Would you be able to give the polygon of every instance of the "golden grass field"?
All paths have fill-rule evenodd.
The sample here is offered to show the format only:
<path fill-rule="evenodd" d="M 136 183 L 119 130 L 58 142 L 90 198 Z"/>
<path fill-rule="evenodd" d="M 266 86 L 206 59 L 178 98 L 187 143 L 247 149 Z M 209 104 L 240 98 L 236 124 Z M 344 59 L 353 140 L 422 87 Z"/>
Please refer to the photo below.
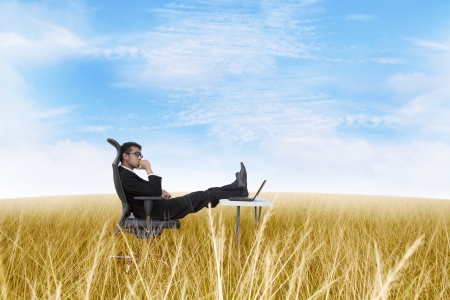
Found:
<path fill-rule="evenodd" d="M 272 209 L 263 208 L 263 217 L 258 228 L 254 225 L 253 208 L 241 208 L 242 244 L 237 246 L 235 231 L 235 208 L 220 206 L 211 210 L 206 209 L 182 219 L 180 230 L 165 230 L 159 238 L 141 241 L 128 234 L 113 234 L 122 207 L 116 195 L 91 195 L 0 200 L 0 278 L 2 299 L 450 299 L 450 201 L 373 196 L 285 193 L 263 193 L 262 197 L 272 200 L 275 204 Z M 109 257 L 118 254 L 140 254 L 125 272 L 130 261 Z"/>

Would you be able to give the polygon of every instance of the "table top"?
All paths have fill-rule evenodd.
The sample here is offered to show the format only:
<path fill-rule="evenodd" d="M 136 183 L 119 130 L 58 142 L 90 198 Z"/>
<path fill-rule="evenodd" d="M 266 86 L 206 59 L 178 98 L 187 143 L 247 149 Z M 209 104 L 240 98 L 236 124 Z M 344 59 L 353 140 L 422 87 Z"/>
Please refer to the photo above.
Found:
<path fill-rule="evenodd" d="M 273 206 L 273 202 L 272 202 L 269 200 L 261 198 L 256 198 L 255 200 L 251 201 L 231 201 L 227 199 L 220 199 L 219 202 L 221 205 L 228 206 L 253 206 L 257 207 L 266 206 Z"/>

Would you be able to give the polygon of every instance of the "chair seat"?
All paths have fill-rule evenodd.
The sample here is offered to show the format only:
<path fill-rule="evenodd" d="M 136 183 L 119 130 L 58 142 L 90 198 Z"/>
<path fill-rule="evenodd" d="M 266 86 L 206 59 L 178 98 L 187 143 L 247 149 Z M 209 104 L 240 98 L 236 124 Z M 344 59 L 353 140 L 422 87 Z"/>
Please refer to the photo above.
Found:
<path fill-rule="evenodd" d="M 150 228 L 147 227 L 146 219 L 142 218 L 136 218 L 132 216 L 126 219 L 120 227 L 121 228 L 117 227 L 116 232 L 122 231 L 126 233 L 131 233 L 135 235 L 139 239 L 145 239 L 159 237 L 162 233 L 163 229 L 180 229 L 180 222 L 177 220 L 170 220 L 166 221 L 158 220 L 151 220 Z"/>
<path fill-rule="evenodd" d="M 146 229 L 147 227 L 146 219 L 142 218 L 128 217 L 125 221 L 121 227 L 125 229 L 129 229 L 133 228 L 138 229 Z M 164 228 L 179 229 L 180 227 L 180 222 L 177 220 L 169 220 L 165 221 L 161 220 L 153 220 L 152 218 L 151 223 L 151 227 L 154 228 Z"/>

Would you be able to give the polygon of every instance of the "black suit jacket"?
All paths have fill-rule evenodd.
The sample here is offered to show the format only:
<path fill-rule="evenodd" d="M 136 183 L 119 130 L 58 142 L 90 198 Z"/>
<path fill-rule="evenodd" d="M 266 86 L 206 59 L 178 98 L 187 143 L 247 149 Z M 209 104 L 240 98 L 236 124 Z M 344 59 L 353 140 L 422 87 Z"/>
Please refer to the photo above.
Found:
<path fill-rule="evenodd" d="M 119 167 L 119 172 L 121 180 L 122 185 L 124 190 L 127 201 L 130 205 L 133 213 L 136 217 L 140 217 L 145 218 L 144 204 L 142 200 L 134 200 L 134 196 L 149 196 L 160 197 L 162 193 L 161 184 L 162 178 L 158 176 L 154 175 L 148 175 L 148 181 L 143 179 L 133 172 L 122 167 Z M 163 202 L 161 201 L 154 201 L 157 202 Z"/>

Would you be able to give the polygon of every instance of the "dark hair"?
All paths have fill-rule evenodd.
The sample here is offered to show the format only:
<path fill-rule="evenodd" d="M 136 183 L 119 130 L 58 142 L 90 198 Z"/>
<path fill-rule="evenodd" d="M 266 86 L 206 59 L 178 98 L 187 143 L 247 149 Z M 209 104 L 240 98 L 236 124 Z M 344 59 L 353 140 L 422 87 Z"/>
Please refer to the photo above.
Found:
<path fill-rule="evenodd" d="M 141 145 L 138 144 L 134 142 L 125 142 L 121 147 L 120 159 L 121 163 L 123 159 L 123 154 L 127 152 L 130 152 L 132 147 L 134 146 L 139 148 L 140 151 L 142 149 Z"/>

